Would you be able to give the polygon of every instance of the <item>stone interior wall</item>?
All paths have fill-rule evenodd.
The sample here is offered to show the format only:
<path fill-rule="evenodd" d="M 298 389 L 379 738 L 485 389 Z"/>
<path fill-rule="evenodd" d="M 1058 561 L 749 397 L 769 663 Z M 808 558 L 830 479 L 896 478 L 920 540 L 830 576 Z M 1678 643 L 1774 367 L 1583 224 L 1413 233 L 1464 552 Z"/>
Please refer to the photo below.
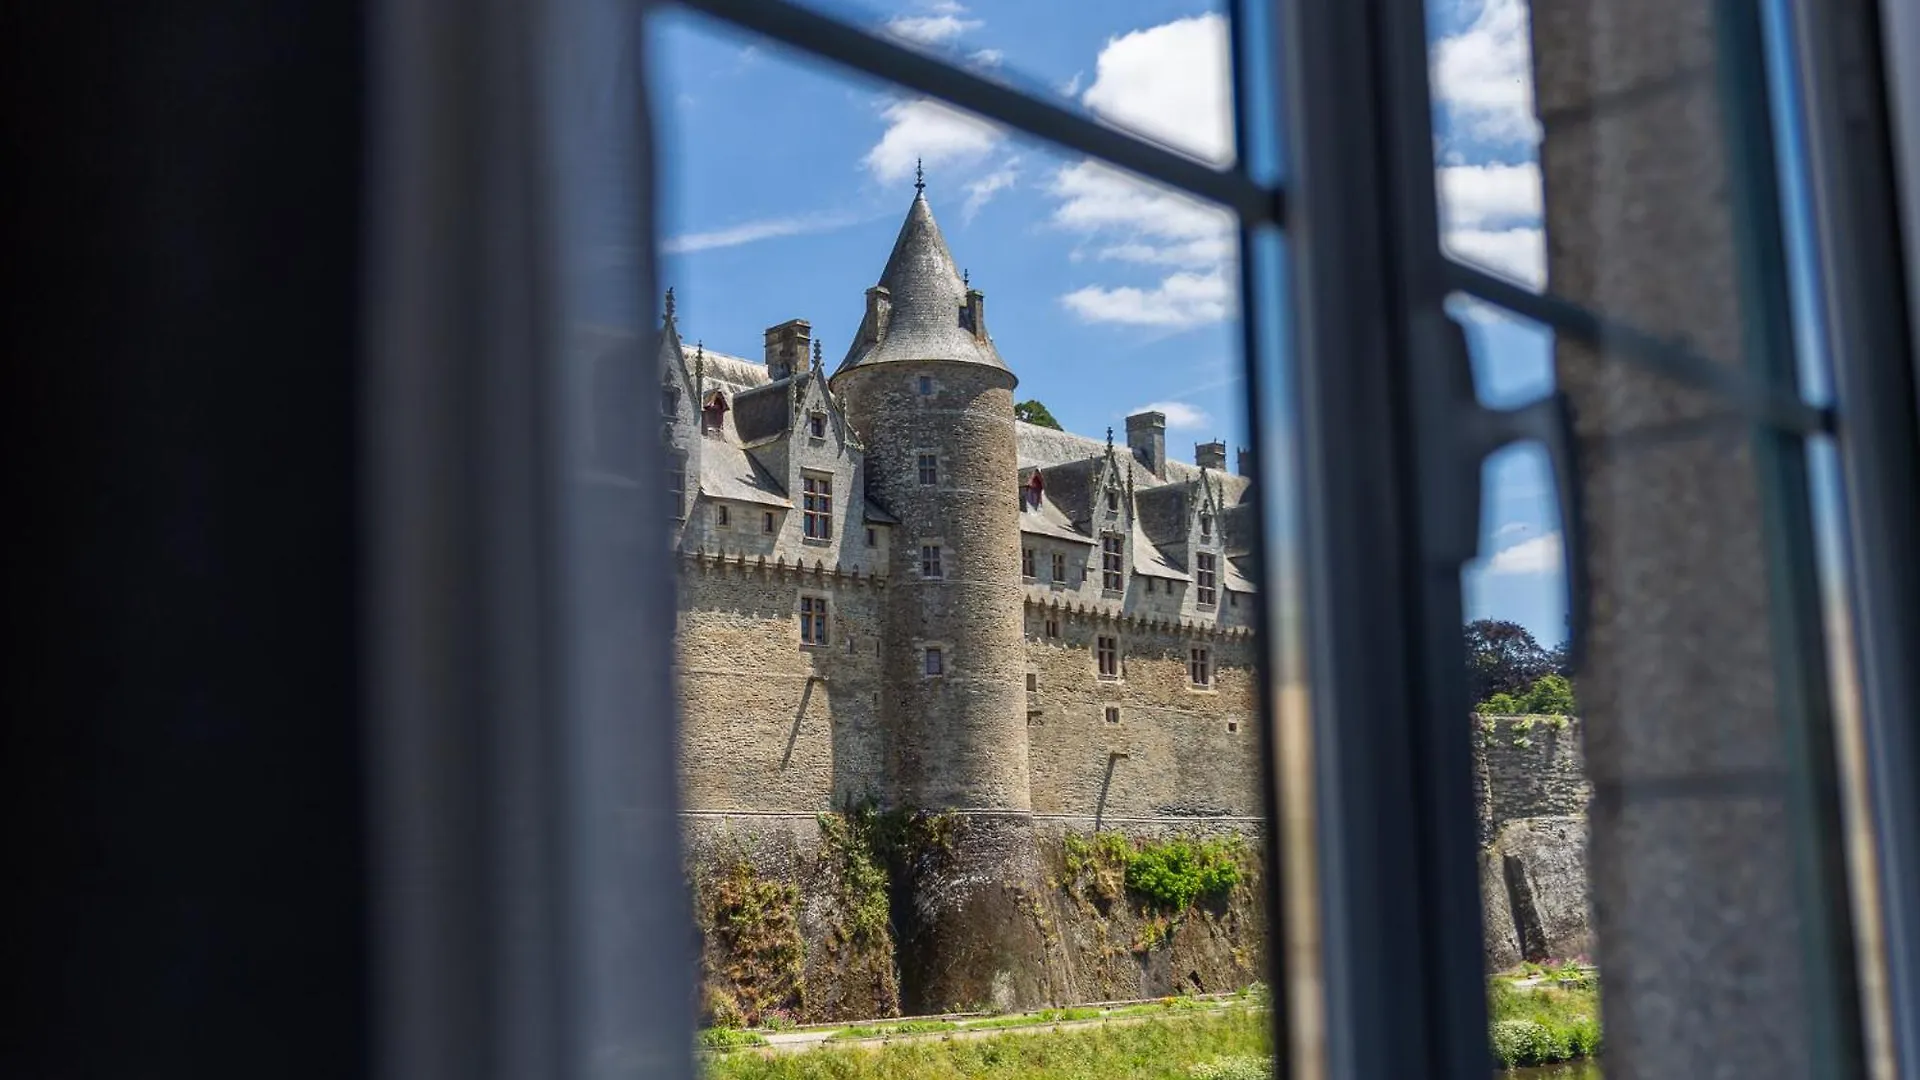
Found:
<path fill-rule="evenodd" d="M 1526 961 L 1592 956 L 1591 914 L 1587 879 L 1588 805 L 1593 794 L 1586 772 L 1581 725 L 1577 719 L 1536 717 L 1475 717 L 1474 729 L 1486 962 L 1489 970 L 1502 970 Z"/>

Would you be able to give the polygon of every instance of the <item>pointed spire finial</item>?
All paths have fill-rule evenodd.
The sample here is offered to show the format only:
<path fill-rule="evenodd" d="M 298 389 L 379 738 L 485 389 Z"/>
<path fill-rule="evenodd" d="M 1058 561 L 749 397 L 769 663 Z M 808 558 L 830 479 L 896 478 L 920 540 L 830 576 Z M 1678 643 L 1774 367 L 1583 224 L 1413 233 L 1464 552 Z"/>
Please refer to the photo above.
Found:
<path fill-rule="evenodd" d="M 814 369 L 817 371 L 821 369 L 823 364 L 823 353 L 821 340 L 816 337 L 812 343 L 812 361 Z"/>
<path fill-rule="evenodd" d="M 916 157 L 916 179 L 915 186 L 917 195 L 923 193 L 925 188 L 924 173 L 922 159 Z"/>
<path fill-rule="evenodd" d="M 963 269 L 963 287 L 970 288 L 970 270 Z"/>
<path fill-rule="evenodd" d="M 670 287 L 665 291 L 664 302 L 664 316 L 667 321 L 673 321 L 676 316 L 676 305 L 674 289 Z"/>
<path fill-rule="evenodd" d="M 1106 443 L 1109 454 L 1111 453 L 1113 446 L 1113 429 L 1111 425 L 1108 425 L 1106 431 Z"/>

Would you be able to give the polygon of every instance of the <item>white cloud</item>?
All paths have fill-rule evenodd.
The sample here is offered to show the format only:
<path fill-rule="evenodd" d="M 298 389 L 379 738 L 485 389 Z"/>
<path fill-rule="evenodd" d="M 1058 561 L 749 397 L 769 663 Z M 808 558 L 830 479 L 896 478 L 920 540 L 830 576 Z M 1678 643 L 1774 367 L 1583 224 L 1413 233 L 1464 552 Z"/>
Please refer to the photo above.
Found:
<path fill-rule="evenodd" d="M 1520 522 L 1509 522 L 1498 527 L 1492 535 L 1495 540 L 1499 540 L 1505 537 L 1515 535 L 1529 531 L 1533 526 Z"/>
<path fill-rule="evenodd" d="M 1443 246 L 1448 253 L 1462 260 L 1537 290 L 1544 287 L 1546 278 L 1543 230 L 1537 226 L 1490 230 L 1467 229 L 1450 231 L 1443 235 Z"/>
<path fill-rule="evenodd" d="M 1563 568 L 1562 540 L 1560 532 L 1556 531 L 1525 540 L 1496 552 L 1487 562 L 1486 573 L 1496 575 L 1530 575 L 1557 572 Z"/>
<path fill-rule="evenodd" d="M 1084 73 L 1077 70 L 1066 82 L 1059 87 L 1059 92 L 1064 96 L 1070 98 L 1077 98 L 1083 81 Z"/>
<path fill-rule="evenodd" d="M 1437 174 L 1443 227 L 1455 229 L 1482 228 L 1491 225 L 1533 224 L 1540 220 L 1542 212 L 1541 180 L 1537 163 L 1526 162 L 1517 164 L 1452 165 L 1439 169 Z"/>
<path fill-rule="evenodd" d="M 1087 237 L 1097 260 L 1163 267 L 1171 271 L 1154 286 L 1089 284 L 1064 295 L 1063 304 L 1087 321 L 1181 329 L 1232 317 L 1235 307 L 1226 266 L 1235 252 L 1232 215 L 1099 163 L 1085 160 L 1058 170 L 1048 188 L 1057 203 L 1050 220 L 1058 227 Z M 1223 16 L 1208 14 L 1152 26 L 1109 39 L 1096 59 L 1094 78 L 1078 99 L 1100 119 L 1129 129 L 1212 164 L 1233 161 L 1228 29 Z M 1078 74 L 1063 91 L 1072 96 L 1081 83 Z"/>
<path fill-rule="evenodd" d="M 1212 163 L 1225 164 L 1234 160 L 1228 30 L 1225 17 L 1215 12 L 1154 26 L 1110 39 L 1097 57 L 1094 79 L 1080 100 L 1099 117 Z"/>
<path fill-rule="evenodd" d="M 929 166 L 971 163 L 984 158 L 1005 139 L 1004 132 L 990 123 L 930 99 L 911 99 L 892 102 L 881 111 L 889 127 L 862 162 L 881 182 L 895 182 L 910 176 L 921 158 Z"/>
<path fill-rule="evenodd" d="M 1235 309 L 1233 296 L 1223 271 L 1208 273 L 1179 272 L 1168 276 L 1152 288 L 1086 286 L 1062 296 L 1062 303 L 1084 321 L 1183 329 L 1230 318 Z"/>
<path fill-rule="evenodd" d="M 923 46 L 935 46 L 944 44 L 982 26 L 981 20 L 960 19 L 958 12 L 965 10 L 955 6 L 951 12 L 922 16 L 898 16 L 884 24 L 887 32 L 906 41 Z"/>
<path fill-rule="evenodd" d="M 1200 430 L 1208 428 L 1212 423 L 1212 417 L 1204 410 L 1188 403 L 1177 401 L 1156 401 L 1128 410 L 1128 416 L 1145 412 L 1156 411 L 1165 415 L 1168 430 Z"/>
<path fill-rule="evenodd" d="M 1016 157 L 1008 159 L 991 171 L 966 183 L 964 187 L 967 197 L 962 209 L 962 221 L 971 221 L 981 208 L 999 192 L 1011 188 L 1018 178 L 1017 166 L 1020 160 Z"/>
<path fill-rule="evenodd" d="M 1478 12 L 1465 30 L 1435 42 L 1429 62 L 1436 97 L 1451 110 L 1459 132 L 1473 138 L 1504 141 L 1537 141 L 1526 0 L 1481 0 Z"/>
<path fill-rule="evenodd" d="M 682 235 L 666 239 L 660 247 L 666 254 L 685 254 L 746 244 L 768 239 L 830 231 L 853 223 L 858 219 L 849 215 L 817 214 L 751 221 L 721 229 Z"/>
<path fill-rule="evenodd" d="M 991 48 L 983 48 L 968 55 L 968 59 L 973 65 L 981 67 L 1000 67 L 1006 58 L 1003 50 Z"/>

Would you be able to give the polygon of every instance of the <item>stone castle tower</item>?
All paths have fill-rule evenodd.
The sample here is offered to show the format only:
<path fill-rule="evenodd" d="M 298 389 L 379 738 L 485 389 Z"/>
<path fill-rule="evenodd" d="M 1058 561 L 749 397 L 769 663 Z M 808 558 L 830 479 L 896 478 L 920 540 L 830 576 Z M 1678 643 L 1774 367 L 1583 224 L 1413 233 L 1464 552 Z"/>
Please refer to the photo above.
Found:
<path fill-rule="evenodd" d="M 904 990 L 918 1001 L 984 1001 L 995 980 L 1018 1000 L 1039 1000 L 1038 988 L 1014 985 L 1041 951 L 1037 928 L 1016 907 L 1022 887 L 1034 880 L 1026 709 L 1023 598 L 1019 580 L 1007 572 L 1021 560 L 1013 390 L 1018 381 L 998 354 L 988 331 L 982 292 L 969 287 L 957 268 L 918 183 L 915 196 L 877 286 L 869 289 L 858 335 L 829 383 L 868 451 L 868 494 L 899 518 L 883 612 L 882 696 L 894 796 L 906 805 L 959 813 L 961 824 L 944 865 L 916 868 L 913 965 L 903 971 Z"/>

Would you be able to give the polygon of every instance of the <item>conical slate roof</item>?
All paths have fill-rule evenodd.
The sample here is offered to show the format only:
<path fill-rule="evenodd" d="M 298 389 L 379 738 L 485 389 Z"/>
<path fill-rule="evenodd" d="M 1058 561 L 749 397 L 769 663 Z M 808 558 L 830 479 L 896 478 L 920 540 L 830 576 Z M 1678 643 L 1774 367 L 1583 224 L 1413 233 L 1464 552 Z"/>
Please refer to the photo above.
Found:
<path fill-rule="evenodd" d="M 967 290 L 922 190 L 916 192 L 879 282 L 889 293 L 890 312 L 883 333 L 877 333 L 872 318 L 866 319 L 835 376 L 854 368 L 899 361 L 943 360 L 981 364 L 1009 371 L 985 331 L 978 336 L 962 324 L 962 312 L 967 306 Z"/>

